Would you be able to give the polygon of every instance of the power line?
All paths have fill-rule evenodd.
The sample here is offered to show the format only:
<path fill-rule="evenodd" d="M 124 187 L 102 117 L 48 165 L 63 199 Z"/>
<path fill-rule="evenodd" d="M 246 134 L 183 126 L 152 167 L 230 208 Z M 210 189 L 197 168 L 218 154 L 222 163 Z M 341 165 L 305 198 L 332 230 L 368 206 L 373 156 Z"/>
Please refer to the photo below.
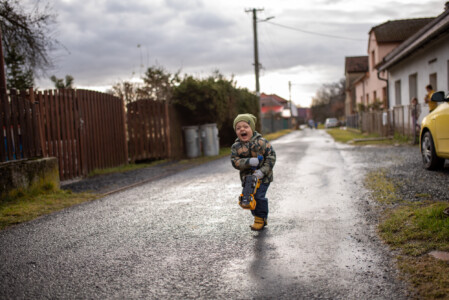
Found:
<path fill-rule="evenodd" d="M 309 34 L 323 36 L 333 38 L 351 40 L 362 41 L 366 41 L 366 39 L 351 38 L 333 35 L 320 33 L 316 32 L 308 31 L 292 27 L 276 23 L 269 21 L 266 22 L 266 23 L 274 25 L 280 27 L 296 31 Z"/>

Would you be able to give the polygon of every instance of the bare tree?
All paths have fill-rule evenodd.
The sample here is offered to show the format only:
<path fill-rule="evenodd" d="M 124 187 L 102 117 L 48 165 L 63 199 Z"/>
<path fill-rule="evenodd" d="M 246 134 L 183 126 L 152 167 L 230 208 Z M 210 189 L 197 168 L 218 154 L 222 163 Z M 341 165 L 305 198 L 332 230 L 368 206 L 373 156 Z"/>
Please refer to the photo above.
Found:
<path fill-rule="evenodd" d="M 30 12 L 25 11 L 17 0 L 0 0 L 0 25 L 2 33 L 2 42 L 5 58 L 15 55 L 23 58 L 23 65 L 25 70 L 31 70 L 36 78 L 44 74 L 46 70 L 53 65 L 49 56 L 49 51 L 55 47 L 58 41 L 52 37 L 50 26 L 56 22 L 56 15 L 52 13 L 51 7 L 47 4 L 41 9 L 38 1 Z"/>

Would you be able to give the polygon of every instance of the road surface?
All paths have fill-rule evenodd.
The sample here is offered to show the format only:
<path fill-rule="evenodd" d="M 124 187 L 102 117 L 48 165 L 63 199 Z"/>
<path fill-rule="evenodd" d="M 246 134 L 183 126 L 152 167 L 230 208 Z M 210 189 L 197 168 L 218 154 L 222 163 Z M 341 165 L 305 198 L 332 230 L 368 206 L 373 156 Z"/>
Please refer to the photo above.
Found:
<path fill-rule="evenodd" d="M 267 228 L 261 232 L 251 232 L 252 215 L 238 206 L 237 199 L 241 189 L 237 170 L 232 168 L 229 158 L 220 159 L 159 180 L 62 211 L 0 232 L 0 298 L 27 299 L 55 298 L 130 299 L 398 299 L 407 299 L 406 285 L 399 280 L 391 255 L 377 237 L 372 219 L 372 203 L 362 185 L 363 170 L 348 146 L 335 143 L 323 130 L 306 130 L 294 132 L 273 142 L 277 155 L 273 182 L 268 191 L 270 213 Z"/>

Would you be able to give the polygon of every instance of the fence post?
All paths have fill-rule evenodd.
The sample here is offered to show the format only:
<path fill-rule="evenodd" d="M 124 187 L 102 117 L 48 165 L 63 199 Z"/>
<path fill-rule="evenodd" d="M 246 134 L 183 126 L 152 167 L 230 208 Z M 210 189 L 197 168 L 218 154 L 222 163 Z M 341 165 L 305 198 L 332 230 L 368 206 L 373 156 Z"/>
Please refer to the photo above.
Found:
<path fill-rule="evenodd" d="M 43 129 L 43 119 L 41 115 L 41 101 L 35 101 L 36 96 L 34 91 L 32 87 L 29 90 L 30 96 L 30 100 L 33 105 L 35 110 L 36 110 L 36 118 L 34 121 L 34 126 L 37 126 L 38 136 L 35 140 L 36 142 L 36 149 L 37 153 L 41 149 L 41 154 L 43 157 L 47 157 L 46 145 L 45 144 Z M 40 144 L 40 149 L 39 149 L 38 145 Z M 39 97 L 37 99 L 41 100 Z"/>
<path fill-rule="evenodd" d="M 170 129 L 169 115 L 169 111 L 168 113 L 169 107 L 167 101 L 165 101 L 164 105 L 165 115 L 164 113 L 165 121 L 164 119 L 165 127 L 165 136 L 167 148 L 167 152 L 168 158 L 172 159 L 172 154 L 170 134 L 171 127 Z"/>

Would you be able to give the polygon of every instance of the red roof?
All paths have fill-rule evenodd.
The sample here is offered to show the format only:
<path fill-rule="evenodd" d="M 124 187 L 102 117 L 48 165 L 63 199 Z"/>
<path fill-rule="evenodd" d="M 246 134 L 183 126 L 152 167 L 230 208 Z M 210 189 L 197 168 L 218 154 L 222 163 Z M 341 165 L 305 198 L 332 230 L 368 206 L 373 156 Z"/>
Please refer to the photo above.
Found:
<path fill-rule="evenodd" d="M 261 113 L 266 113 L 272 111 L 275 113 L 281 113 L 283 110 L 284 109 L 283 106 L 265 106 L 261 107 Z"/>
<path fill-rule="evenodd" d="M 277 102 L 281 104 L 285 104 L 289 101 L 275 94 L 272 94 L 268 95 L 264 93 L 261 93 L 260 97 L 263 104 L 264 102 L 269 103 L 274 101 L 275 103 Z"/>

